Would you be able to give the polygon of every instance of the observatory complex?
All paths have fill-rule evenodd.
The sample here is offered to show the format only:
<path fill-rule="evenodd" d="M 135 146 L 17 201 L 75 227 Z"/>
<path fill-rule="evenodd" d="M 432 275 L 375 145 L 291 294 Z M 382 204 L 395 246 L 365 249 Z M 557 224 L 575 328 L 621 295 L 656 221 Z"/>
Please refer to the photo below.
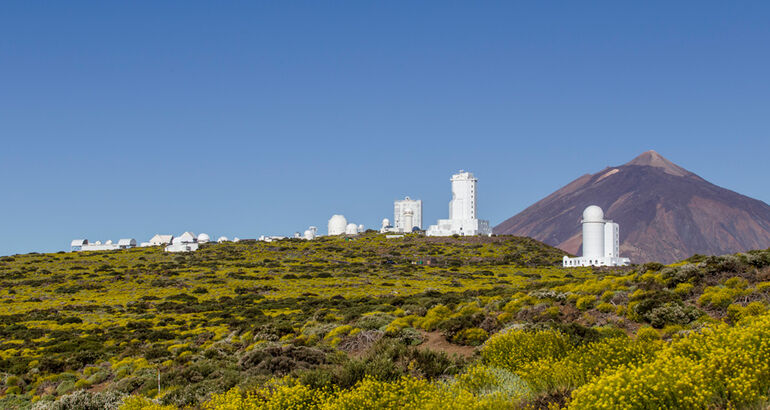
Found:
<path fill-rule="evenodd" d="M 120 239 L 116 244 L 111 240 L 107 240 L 106 242 L 96 241 L 91 243 L 86 239 L 76 239 L 71 241 L 71 251 L 99 251 L 108 250 L 129 249 L 137 246 L 136 240 L 128 238 L 129 239 Z"/>
<path fill-rule="evenodd" d="M 563 261 L 563 267 L 608 266 L 626 266 L 630 263 L 630 259 L 619 257 L 619 225 L 610 220 L 605 220 L 603 210 L 594 204 L 586 208 L 583 213 L 582 225 L 583 247 L 583 257 L 571 258 L 564 256 Z"/>
<path fill-rule="evenodd" d="M 492 235 L 492 230 L 488 221 L 477 219 L 477 180 L 472 173 L 462 171 L 452 176 L 451 180 L 452 199 L 449 204 L 449 219 L 440 219 L 436 225 L 431 225 L 428 229 L 426 234 L 429 236 L 440 236 L 463 235 L 467 236 L 480 235 Z"/>

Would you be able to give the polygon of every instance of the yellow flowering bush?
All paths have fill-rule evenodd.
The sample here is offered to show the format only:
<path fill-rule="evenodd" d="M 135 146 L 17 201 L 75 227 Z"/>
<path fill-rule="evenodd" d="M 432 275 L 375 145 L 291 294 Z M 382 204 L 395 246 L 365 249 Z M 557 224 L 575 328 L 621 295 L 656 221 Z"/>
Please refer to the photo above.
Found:
<path fill-rule="evenodd" d="M 424 318 L 418 319 L 415 323 L 415 325 L 421 328 L 429 331 L 433 330 L 443 321 L 447 319 L 451 316 L 452 312 L 449 308 L 443 305 L 439 304 L 428 310 Z"/>
<path fill-rule="evenodd" d="M 505 332 L 501 332 L 491 337 L 485 344 L 480 353 L 483 363 L 492 366 L 506 369 L 515 372 L 525 364 L 546 358 L 559 358 L 564 356 L 571 350 L 571 346 L 566 336 L 558 331 L 548 330 L 531 331 L 517 330 L 512 330 Z"/>
<path fill-rule="evenodd" d="M 574 409 L 663 408 L 751 407 L 767 402 L 770 385 L 770 315 L 763 315 L 733 327 L 722 324 L 715 324 L 698 332 L 694 332 L 667 345 L 651 361 L 632 364 L 603 375 L 593 383 L 584 385 L 573 392 L 570 407 Z"/>

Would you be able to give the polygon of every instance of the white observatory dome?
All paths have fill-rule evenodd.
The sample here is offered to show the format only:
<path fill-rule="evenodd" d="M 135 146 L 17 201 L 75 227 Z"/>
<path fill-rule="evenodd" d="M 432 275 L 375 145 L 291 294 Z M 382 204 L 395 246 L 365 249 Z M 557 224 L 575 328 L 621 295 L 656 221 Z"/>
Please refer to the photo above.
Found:
<path fill-rule="evenodd" d="M 233 242 L 239 242 L 240 240 L 240 238 L 236 237 L 234 237 L 233 240 Z"/>
<path fill-rule="evenodd" d="M 228 242 L 229 240 L 226 236 L 222 236 L 218 238 L 217 242 L 221 243 L 224 242 Z"/>
<path fill-rule="evenodd" d="M 358 231 L 359 233 L 363 233 L 365 231 L 364 227 L 365 228 L 363 224 L 359 224 L 358 227 Z"/>
<path fill-rule="evenodd" d="M 344 234 L 346 230 L 347 222 L 346 218 L 342 215 L 333 215 L 328 222 L 328 235 L 339 235 Z"/>
<path fill-rule="evenodd" d="M 197 240 L 200 243 L 206 243 L 210 241 L 210 238 L 208 234 L 202 233 L 198 235 Z"/>
<path fill-rule="evenodd" d="M 350 223 L 346 225 L 345 230 L 345 234 L 350 235 L 354 235 L 358 233 L 358 226 L 354 223 Z"/>
<path fill-rule="evenodd" d="M 382 227 L 384 228 L 390 226 L 390 220 L 388 218 L 384 218 L 382 221 Z"/>
<path fill-rule="evenodd" d="M 104 243 L 107 245 L 112 245 L 113 243 L 113 241 L 112 240 L 108 240 Z"/>
<path fill-rule="evenodd" d="M 595 205 L 591 205 L 586 208 L 583 213 L 583 220 L 587 222 L 604 222 L 604 215 L 603 211 L 600 207 Z"/>

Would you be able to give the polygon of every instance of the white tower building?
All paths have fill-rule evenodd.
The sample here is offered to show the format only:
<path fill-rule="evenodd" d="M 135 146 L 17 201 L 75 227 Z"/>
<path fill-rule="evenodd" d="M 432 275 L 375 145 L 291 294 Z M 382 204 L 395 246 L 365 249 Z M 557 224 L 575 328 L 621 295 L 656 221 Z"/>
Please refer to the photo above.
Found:
<path fill-rule="evenodd" d="M 342 215 L 333 215 L 328 222 L 328 235 L 339 235 L 344 234 L 346 229 L 347 223 L 347 219 Z"/>
<path fill-rule="evenodd" d="M 413 200 L 407 197 L 402 200 L 398 200 L 394 202 L 394 227 L 396 232 L 411 232 L 414 227 L 422 229 L 422 200 Z"/>
<path fill-rule="evenodd" d="M 586 208 L 583 213 L 582 227 L 583 241 L 583 256 L 587 258 L 600 258 L 604 256 L 604 238 L 605 228 L 604 213 L 600 207 L 593 205 Z"/>
<path fill-rule="evenodd" d="M 592 266 L 627 266 L 631 261 L 627 258 L 621 258 L 619 255 L 619 225 L 609 220 L 604 220 L 604 214 L 601 208 L 592 204 L 584 210 L 582 222 L 583 244 L 583 257 L 571 258 L 564 256 L 563 261 L 563 267 Z"/>
<path fill-rule="evenodd" d="M 454 220 L 467 220 L 476 219 L 476 214 L 477 210 L 476 203 L 476 189 L 478 180 L 474 177 L 472 173 L 464 172 L 461 169 L 460 173 L 453 175 L 451 179 L 452 200 L 449 205 L 449 219 Z"/>
<path fill-rule="evenodd" d="M 430 226 L 427 232 L 427 236 L 448 236 L 456 234 L 463 235 L 492 235 L 492 230 L 488 221 L 477 219 L 477 180 L 472 173 L 461 171 L 457 174 L 453 175 L 451 179 L 452 199 L 449 205 L 449 219 L 445 219 L 439 220 L 437 224 Z"/>

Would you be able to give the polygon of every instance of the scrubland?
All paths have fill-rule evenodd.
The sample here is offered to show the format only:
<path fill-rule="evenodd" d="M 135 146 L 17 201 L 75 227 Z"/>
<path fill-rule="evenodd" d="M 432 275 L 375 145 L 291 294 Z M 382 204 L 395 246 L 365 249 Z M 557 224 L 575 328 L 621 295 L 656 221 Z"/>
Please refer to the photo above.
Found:
<path fill-rule="evenodd" d="M 625 268 L 560 268 L 563 252 L 526 238 L 507 237 L 427 238 L 415 235 L 393 240 L 371 232 L 360 237 L 210 244 L 191 254 L 166 254 L 159 248 L 140 248 L 121 251 L 19 255 L 0 257 L 0 408 L 71 409 L 343 409 L 370 408 L 764 408 L 770 404 L 770 250 L 723 256 L 699 256 L 668 266 L 652 263 Z"/>

